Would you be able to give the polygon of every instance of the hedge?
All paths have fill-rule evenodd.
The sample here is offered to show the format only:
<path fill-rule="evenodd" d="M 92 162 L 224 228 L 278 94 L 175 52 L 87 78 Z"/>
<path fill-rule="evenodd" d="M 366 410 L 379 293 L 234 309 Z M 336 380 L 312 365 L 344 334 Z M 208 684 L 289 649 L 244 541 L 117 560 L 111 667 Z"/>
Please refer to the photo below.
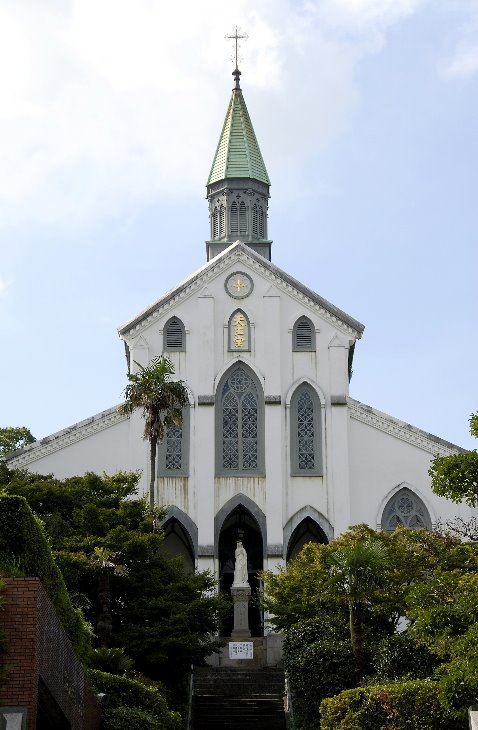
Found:
<path fill-rule="evenodd" d="M 59 619 L 64 627 L 77 653 L 83 660 L 87 660 L 91 650 L 91 629 L 84 619 L 80 610 L 73 607 L 61 573 L 55 562 L 49 545 L 40 526 L 24 498 L 19 496 L 1 494 L 0 499 L 0 559 L 4 572 L 8 573 L 11 565 L 11 574 L 16 576 L 20 574 L 30 577 L 38 577 L 53 604 Z"/>
<path fill-rule="evenodd" d="M 324 699 L 321 704 L 321 730 L 461 730 L 466 726 L 449 715 L 440 702 L 438 683 L 431 680 L 415 680 L 384 685 L 375 685 L 346 690 L 334 697 Z"/>
<path fill-rule="evenodd" d="M 170 711 L 166 701 L 158 688 L 144 684 L 139 680 L 90 669 L 88 673 L 90 681 L 97 693 L 105 693 L 108 697 L 107 711 L 105 713 L 105 722 L 108 714 L 110 725 L 105 724 L 105 728 L 111 728 L 115 730 L 128 726 L 132 730 L 145 727 L 154 730 L 178 730 L 181 726 L 181 719 L 178 713 Z M 146 714 L 150 718 L 147 722 L 154 721 L 155 725 L 127 724 L 120 724 L 119 720 L 125 723 L 129 716 L 125 710 L 134 709 Z M 112 718 L 118 718 L 118 724 L 114 726 Z M 121 710 L 117 713 L 112 713 L 112 710 Z"/>

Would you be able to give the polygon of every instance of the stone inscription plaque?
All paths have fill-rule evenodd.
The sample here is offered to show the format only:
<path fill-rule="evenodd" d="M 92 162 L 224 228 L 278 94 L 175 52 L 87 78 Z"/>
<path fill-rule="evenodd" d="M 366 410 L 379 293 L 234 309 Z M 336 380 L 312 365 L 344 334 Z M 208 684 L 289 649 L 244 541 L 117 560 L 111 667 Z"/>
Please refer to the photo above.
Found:
<path fill-rule="evenodd" d="M 229 642 L 229 659 L 253 659 L 253 642 Z"/>

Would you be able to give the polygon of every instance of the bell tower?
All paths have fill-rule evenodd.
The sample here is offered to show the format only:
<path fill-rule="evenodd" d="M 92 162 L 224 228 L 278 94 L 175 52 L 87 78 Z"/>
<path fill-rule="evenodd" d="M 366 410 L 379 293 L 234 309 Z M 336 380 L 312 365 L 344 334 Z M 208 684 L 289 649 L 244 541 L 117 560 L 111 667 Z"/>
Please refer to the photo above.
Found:
<path fill-rule="evenodd" d="M 270 184 L 269 178 L 240 86 L 241 71 L 236 67 L 233 73 L 235 83 L 218 144 L 207 183 L 207 197 L 209 204 L 210 238 L 206 243 L 208 262 L 235 241 L 240 240 L 270 261 L 272 241 L 268 237 L 268 204 Z"/>

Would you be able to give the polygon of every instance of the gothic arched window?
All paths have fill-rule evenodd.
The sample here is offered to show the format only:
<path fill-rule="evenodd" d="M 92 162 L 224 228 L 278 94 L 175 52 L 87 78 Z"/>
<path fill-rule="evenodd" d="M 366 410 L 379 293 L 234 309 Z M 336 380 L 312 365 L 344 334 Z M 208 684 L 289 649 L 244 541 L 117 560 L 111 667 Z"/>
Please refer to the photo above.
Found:
<path fill-rule="evenodd" d="M 230 316 L 228 327 L 228 349 L 232 351 L 250 351 L 250 324 L 247 315 L 242 310 L 238 309 Z"/>
<path fill-rule="evenodd" d="M 230 213 L 231 217 L 230 230 L 232 235 L 237 235 L 239 231 L 238 205 L 237 202 L 234 201 L 231 206 L 231 210 Z"/>
<path fill-rule="evenodd" d="M 315 330 L 311 320 L 307 317 L 303 316 L 296 321 L 293 328 L 293 351 L 315 351 L 316 347 L 315 338 Z"/>
<path fill-rule="evenodd" d="M 178 317 L 172 317 L 165 325 L 163 333 L 163 351 L 185 351 L 185 339 L 186 341 L 184 325 Z"/>
<path fill-rule="evenodd" d="M 182 412 L 182 424 L 168 429 L 165 437 L 162 442 L 158 445 L 158 476 L 187 476 L 189 465 L 189 421 L 190 413 L 188 405 Z"/>
<path fill-rule="evenodd" d="M 320 403 L 316 393 L 310 385 L 304 383 L 298 387 L 292 396 L 290 412 L 291 424 L 291 474 L 297 476 L 316 476 L 322 474 L 321 443 L 321 414 Z"/>
<path fill-rule="evenodd" d="M 237 475 L 264 474 L 264 413 L 262 389 L 256 377 L 248 367 L 239 362 L 219 382 L 216 404 L 216 470 L 219 475 Z"/>
<path fill-rule="evenodd" d="M 246 206 L 244 201 L 241 201 L 239 208 L 239 232 L 242 236 L 247 234 L 247 223 Z"/>
<path fill-rule="evenodd" d="M 397 527 L 402 526 L 414 529 L 424 529 L 431 530 L 432 526 L 430 516 L 427 509 L 421 499 L 409 489 L 405 487 L 397 492 L 388 502 L 383 511 L 381 523 L 381 529 L 386 532 L 390 533 L 394 531 Z"/>

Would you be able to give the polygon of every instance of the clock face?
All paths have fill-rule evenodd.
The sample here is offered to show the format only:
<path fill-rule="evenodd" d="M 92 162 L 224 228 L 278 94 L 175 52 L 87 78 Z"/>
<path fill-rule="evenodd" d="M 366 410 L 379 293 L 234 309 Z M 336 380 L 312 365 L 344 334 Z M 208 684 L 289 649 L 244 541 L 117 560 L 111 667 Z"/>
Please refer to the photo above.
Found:
<path fill-rule="evenodd" d="M 252 292 L 253 286 L 253 282 L 250 276 L 243 272 L 235 272 L 228 276 L 225 282 L 225 287 L 228 294 L 232 297 L 238 299 L 242 299 L 248 296 Z"/>

